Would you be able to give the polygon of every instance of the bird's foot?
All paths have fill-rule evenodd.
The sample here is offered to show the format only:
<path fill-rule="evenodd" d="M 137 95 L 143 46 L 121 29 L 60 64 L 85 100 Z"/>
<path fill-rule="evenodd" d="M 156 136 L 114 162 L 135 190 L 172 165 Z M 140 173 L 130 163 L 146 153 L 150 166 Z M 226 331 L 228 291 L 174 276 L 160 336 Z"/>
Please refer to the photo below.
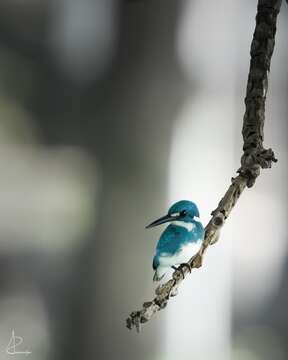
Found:
<path fill-rule="evenodd" d="M 188 268 L 188 269 L 191 274 L 191 267 L 189 263 L 183 263 L 181 264 L 180 264 L 178 268 L 176 266 L 172 266 L 172 267 L 175 271 L 176 273 L 176 277 L 178 277 L 179 272 L 180 272 L 184 280 L 185 277 L 184 270 L 183 270 L 185 267 Z M 174 274 L 173 277 L 174 279 Z"/>

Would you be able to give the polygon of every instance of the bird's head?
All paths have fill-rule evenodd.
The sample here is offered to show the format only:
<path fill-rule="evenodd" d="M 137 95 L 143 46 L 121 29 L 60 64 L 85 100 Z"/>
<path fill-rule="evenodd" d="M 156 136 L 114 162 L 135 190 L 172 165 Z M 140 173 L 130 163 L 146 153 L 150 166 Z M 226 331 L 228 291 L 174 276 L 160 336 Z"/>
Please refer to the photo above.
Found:
<path fill-rule="evenodd" d="M 167 222 L 179 221 L 190 222 L 196 217 L 200 218 L 199 217 L 199 211 L 195 203 L 192 202 L 187 200 L 182 200 L 173 204 L 169 209 L 167 215 L 164 216 L 158 219 L 147 226 L 146 227 L 146 228 L 150 228 Z"/>

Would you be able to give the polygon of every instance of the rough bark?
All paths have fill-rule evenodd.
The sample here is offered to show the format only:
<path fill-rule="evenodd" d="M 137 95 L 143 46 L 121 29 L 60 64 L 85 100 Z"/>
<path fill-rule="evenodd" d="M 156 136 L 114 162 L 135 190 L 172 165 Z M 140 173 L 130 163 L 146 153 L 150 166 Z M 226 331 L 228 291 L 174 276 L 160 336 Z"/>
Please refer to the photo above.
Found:
<path fill-rule="evenodd" d="M 276 26 L 277 16 L 280 10 L 282 0 L 259 0 L 257 9 L 256 24 L 250 51 L 251 58 L 247 86 L 245 101 L 246 109 L 244 116 L 242 133 L 244 142 L 240 168 L 238 171 L 239 175 L 235 178 L 232 178 L 232 183 L 219 203 L 217 208 L 211 213 L 212 217 L 205 229 L 205 238 L 201 248 L 197 254 L 189 262 L 192 269 L 201 267 L 203 256 L 209 246 L 213 244 L 218 240 L 222 226 L 229 215 L 246 186 L 252 187 L 260 173 L 260 168 L 270 168 L 273 162 L 277 161 L 271 148 L 265 149 L 263 145 L 263 133 L 265 117 L 265 104 L 268 85 L 268 73 L 270 69 L 270 64 L 275 42 Z M 188 268 L 184 268 L 183 273 L 179 270 L 174 271 L 172 279 L 161 285 L 155 290 L 156 296 L 152 301 L 145 302 L 141 310 L 133 311 L 127 319 L 126 324 L 129 329 L 135 328 L 139 332 L 141 324 L 149 321 L 155 313 L 166 307 L 169 298 L 176 295 L 180 284 L 189 272 Z"/>

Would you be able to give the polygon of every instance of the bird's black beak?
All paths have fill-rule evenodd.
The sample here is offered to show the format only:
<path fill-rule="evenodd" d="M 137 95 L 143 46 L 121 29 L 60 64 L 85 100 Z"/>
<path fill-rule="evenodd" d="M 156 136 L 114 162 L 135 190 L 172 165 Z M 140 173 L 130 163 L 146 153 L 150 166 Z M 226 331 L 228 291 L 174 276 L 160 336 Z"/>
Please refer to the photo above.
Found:
<path fill-rule="evenodd" d="M 177 219 L 177 217 L 168 215 L 166 215 L 156 220 L 150 224 L 145 227 L 147 228 L 151 228 L 167 222 L 169 222 Z"/>

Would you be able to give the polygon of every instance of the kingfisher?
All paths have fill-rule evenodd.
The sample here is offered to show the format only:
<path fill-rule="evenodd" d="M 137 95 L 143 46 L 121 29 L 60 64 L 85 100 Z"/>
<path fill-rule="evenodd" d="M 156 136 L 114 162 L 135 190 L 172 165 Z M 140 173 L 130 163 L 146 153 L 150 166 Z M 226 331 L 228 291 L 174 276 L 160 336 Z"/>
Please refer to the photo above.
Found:
<path fill-rule="evenodd" d="M 154 272 L 155 270 L 153 281 L 160 281 L 170 268 L 176 269 L 179 265 L 184 278 L 183 267 L 187 266 L 191 270 L 188 262 L 199 250 L 203 241 L 205 232 L 200 220 L 200 216 L 198 208 L 192 201 L 182 200 L 173 204 L 169 209 L 167 214 L 148 225 L 146 228 L 151 228 L 168 222 L 170 223 L 162 233 L 156 247 L 156 249 L 152 265 Z"/>

